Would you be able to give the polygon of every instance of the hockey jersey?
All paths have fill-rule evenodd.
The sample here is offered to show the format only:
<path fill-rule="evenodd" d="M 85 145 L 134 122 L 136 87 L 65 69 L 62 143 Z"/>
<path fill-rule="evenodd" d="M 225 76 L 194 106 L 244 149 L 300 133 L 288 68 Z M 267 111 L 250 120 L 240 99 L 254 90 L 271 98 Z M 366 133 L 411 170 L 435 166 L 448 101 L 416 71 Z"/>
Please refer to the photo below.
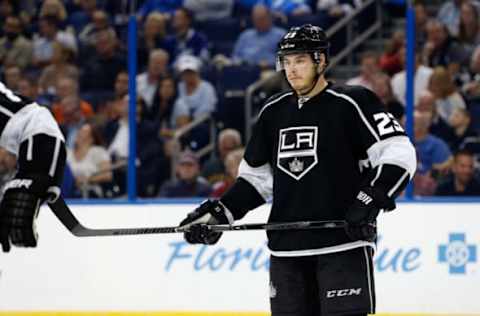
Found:
<path fill-rule="evenodd" d="M 393 198 L 402 190 L 413 175 L 416 167 L 415 149 L 401 126 L 390 113 L 386 112 L 382 103 L 375 94 L 364 88 L 352 86 L 342 86 L 329 83 L 323 91 L 307 100 L 299 100 L 294 92 L 285 92 L 269 99 L 260 113 L 239 169 L 239 177 L 247 182 L 267 201 L 273 199 L 269 222 L 313 221 L 318 220 L 344 220 L 346 211 L 358 193 L 361 185 L 368 181 L 370 185 L 379 185 Z M 297 256 L 330 253 L 373 244 L 366 241 L 350 241 L 343 228 L 320 230 L 268 231 L 268 245 L 274 256 Z"/>

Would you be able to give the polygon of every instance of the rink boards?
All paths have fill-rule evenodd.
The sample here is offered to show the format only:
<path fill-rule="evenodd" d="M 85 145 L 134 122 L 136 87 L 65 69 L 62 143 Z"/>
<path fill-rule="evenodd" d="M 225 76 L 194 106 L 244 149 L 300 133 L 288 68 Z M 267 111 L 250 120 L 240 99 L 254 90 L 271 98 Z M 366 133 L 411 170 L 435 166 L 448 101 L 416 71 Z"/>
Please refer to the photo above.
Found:
<path fill-rule="evenodd" d="M 71 235 L 46 208 L 41 210 L 38 225 L 40 236 L 39 247 L 35 249 L 13 249 L 10 254 L 0 254 L 0 315 L 18 316 L 37 315 L 80 316 L 235 315 L 266 315 L 269 308 L 268 268 L 269 258 L 264 232 L 227 232 L 216 246 L 193 246 L 185 243 L 180 234 L 138 236 L 77 238 Z M 377 299 L 377 311 L 383 315 L 416 314 L 480 315 L 480 283 L 478 249 L 480 245 L 480 203 L 400 203 L 398 211 L 380 217 L 380 237 L 375 259 Z M 71 208 L 85 225 L 96 228 L 176 225 L 194 204 L 135 204 L 131 205 L 76 205 Z M 249 214 L 243 222 L 262 222 L 268 214 L 268 205 Z"/>

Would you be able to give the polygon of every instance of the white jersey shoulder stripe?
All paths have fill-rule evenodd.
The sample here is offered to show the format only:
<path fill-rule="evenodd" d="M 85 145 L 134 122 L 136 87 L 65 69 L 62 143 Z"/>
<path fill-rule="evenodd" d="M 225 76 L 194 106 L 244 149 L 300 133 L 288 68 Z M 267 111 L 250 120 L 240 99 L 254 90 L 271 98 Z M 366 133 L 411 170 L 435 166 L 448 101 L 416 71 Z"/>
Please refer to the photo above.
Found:
<path fill-rule="evenodd" d="M 376 140 L 379 141 L 380 139 L 374 129 L 370 124 L 363 113 L 356 101 L 349 96 L 345 94 L 337 92 L 331 89 L 328 89 L 325 91 L 337 97 L 343 98 L 353 105 L 359 114 L 362 120 Z"/>
<path fill-rule="evenodd" d="M 293 92 L 289 91 L 291 92 L 287 92 L 279 96 L 273 100 L 265 104 L 258 114 L 258 119 L 261 116 L 265 109 L 277 102 L 284 98 L 285 97 L 293 94 Z"/>

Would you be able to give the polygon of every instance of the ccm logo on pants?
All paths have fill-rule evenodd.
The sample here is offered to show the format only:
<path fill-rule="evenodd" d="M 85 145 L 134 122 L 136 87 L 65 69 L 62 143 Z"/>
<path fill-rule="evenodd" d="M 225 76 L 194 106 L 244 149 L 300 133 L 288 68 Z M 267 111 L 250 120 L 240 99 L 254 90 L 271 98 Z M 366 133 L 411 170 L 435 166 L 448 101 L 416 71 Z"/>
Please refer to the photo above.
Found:
<path fill-rule="evenodd" d="M 326 297 L 329 298 L 340 297 L 347 296 L 351 296 L 355 295 L 357 296 L 361 294 L 361 288 L 356 288 L 358 289 L 347 289 L 331 290 L 327 291 Z"/>

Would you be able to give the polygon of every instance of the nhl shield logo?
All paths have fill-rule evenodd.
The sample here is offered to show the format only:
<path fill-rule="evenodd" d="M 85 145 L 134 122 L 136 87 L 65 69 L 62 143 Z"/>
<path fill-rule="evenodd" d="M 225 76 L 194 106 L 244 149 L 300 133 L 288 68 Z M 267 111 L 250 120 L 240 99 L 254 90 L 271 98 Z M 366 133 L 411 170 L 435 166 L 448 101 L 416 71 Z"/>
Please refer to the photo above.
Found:
<path fill-rule="evenodd" d="M 279 130 L 279 140 L 277 160 L 277 167 L 290 176 L 297 180 L 299 180 L 313 168 L 318 163 L 317 151 L 318 128 L 314 126 L 307 126 L 303 127 L 293 127 Z"/>

